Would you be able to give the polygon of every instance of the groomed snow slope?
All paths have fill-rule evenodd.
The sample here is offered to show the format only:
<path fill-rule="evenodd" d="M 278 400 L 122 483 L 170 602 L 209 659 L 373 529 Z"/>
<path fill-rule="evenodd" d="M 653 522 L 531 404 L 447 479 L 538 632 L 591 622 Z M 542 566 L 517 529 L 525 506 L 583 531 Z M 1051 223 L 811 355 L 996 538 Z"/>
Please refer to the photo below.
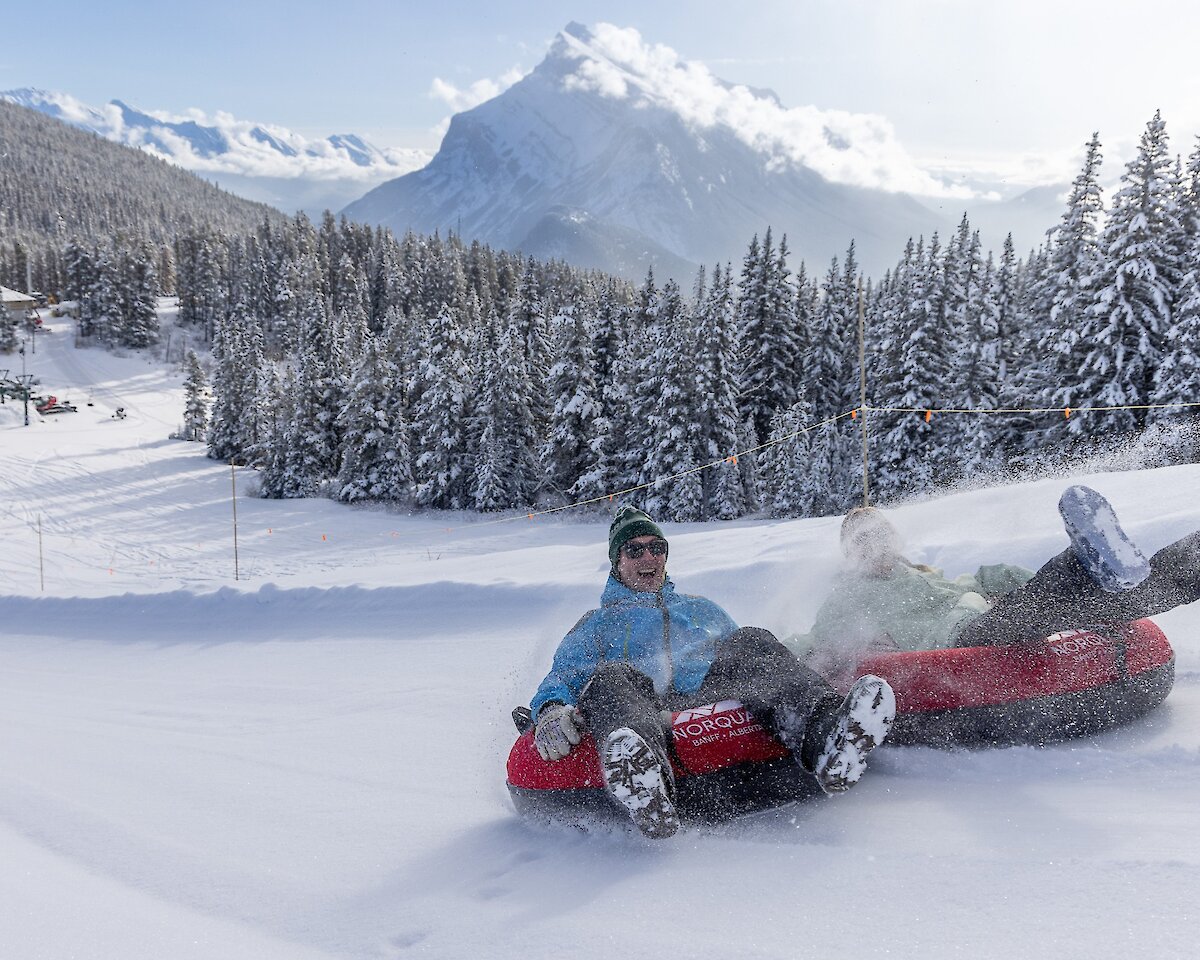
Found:
<path fill-rule="evenodd" d="M 504 788 L 504 758 L 514 735 L 507 711 L 532 693 L 560 636 L 596 601 L 604 578 L 606 518 L 591 516 L 493 524 L 479 515 L 403 514 L 316 501 L 237 500 L 240 580 L 234 581 L 230 468 L 204 459 L 202 446 L 166 439 L 182 417 L 182 375 L 146 358 L 74 349 L 67 324 L 54 320 L 28 361 L 46 390 L 79 405 L 79 412 L 22 425 L 17 406 L 0 406 L 0 957 L 32 958 L 499 958 L 653 956 L 920 958 L 1193 956 L 1200 836 L 1193 827 L 1200 785 L 1200 608 L 1185 608 L 1159 618 L 1178 651 L 1178 684 L 1164 707 L 1122 730 L 1052 747 L 952 753 L 885 747 L 852 793 L 650 843 L 620 831 L 542 828 L 517 821 Z M 672 576 L 683 590 L 711 595 L 738 620 L 783 631 L 805 628 L 837 568 L 835 519 L 670 526 Z M 1054 508 L 1063 480 L 1048 480 L 911 504 L 893 512 L 915 558 L 960 572 L 998 558 L 1034 566 L 1066 545 Z M 1088 477 L 1114 503 L 1131 533 L 1152 550 L 1200 525 L 1200 466 Z M 46 586 L 39 580 L 38 521 L 40 517 Z"/>

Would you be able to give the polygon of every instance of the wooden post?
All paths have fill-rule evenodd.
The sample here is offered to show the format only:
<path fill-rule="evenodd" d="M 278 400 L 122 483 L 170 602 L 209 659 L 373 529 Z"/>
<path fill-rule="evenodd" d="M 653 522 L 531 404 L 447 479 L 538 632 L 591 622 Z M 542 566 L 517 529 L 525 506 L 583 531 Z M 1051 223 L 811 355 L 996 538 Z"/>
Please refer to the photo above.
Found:
<path fill-rule="evenodd" d="M 860 375 L 860 400 L 859 417 L 861 426 L 863 469 L 863 507 L 870 506 L 869 495 L 868 447 L 866 393 L 865 350 L 865 322 L 863 281 L 861 273 L 858 280 L 858 328 Z"/>
<path fill-rule="evenodd" d="M 233 528 L 233 541 L 235 568 L 235 582 L 240 579 L 237 530 L 236 495 L 236 468 L 235 464 L 231 459 L 231 480 L 232 502 Z"/>

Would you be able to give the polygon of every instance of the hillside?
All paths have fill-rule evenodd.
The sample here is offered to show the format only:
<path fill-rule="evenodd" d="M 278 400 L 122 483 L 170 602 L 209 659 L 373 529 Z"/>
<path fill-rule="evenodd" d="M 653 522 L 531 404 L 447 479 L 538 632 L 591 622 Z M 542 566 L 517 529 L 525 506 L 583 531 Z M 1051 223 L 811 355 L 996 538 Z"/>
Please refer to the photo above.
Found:
<path fill-rule="evenodd" d="M 180 229 L 201 225 L 228 232 L 249 232 L 265 218 L 282 218 L 282 214 L 268 206 L 239 198 L 196 176 L 144 152 L 112 142 L 26 108 L 0 100 L 0 243 L 17 241 L 31 248 L 60 243 L 72 236 L 92 238 L 120 233 L 135 234 L 160 245 L 171 241 Z"/>
<path fill-rule="evenodd" d="M 559 638 L 597 598 L 605 575 L 607 517 L 564 515 L 492 525 L 477 515 L 354 509 L 324 499 L 238 500 L 240 579 L 234 581 L 230 467 L 205 458 L 202 445 L 166 440 L 184 408 L 179 376 L 136 351 L 127 356 L 74 348 L 66 320 L 51 320 L 34 359 L 45 387 L 78 403 L 79 413 L 22 427 L 11 405 L 1 407 L 0 613 L 0 835 L 3 956 L 103 960 L 308 960 L 543 957 L 554 943 L 575 960 L 723 955 L 779 960 L 835 954 L 926 959 L 1191 957 L 1200 842 L 1192 823 L 1200 777 L 1200 604 L 1158 618 L 1177 650 L 1177 685 L 1164 706 L 1123 728 L 1050 747 L 950 752 L 885 745 L 854 792 L 716 826 L 695 825 L 659 847 L 620 831 L 555 829 L 518 820 L 506 792 L 504 758 L 515 735 L 507 711 L 532 695 Z M 712 596 L 739 622 L 802 630 L 837 573 L 836 518 L 667 525 L 672 575 L 681 589 Z M 891 512 L 916 561 L 942 565 L 953 575 L 1001 559 L 1034 566 L 1067 543 L 1053 505 L 1067 479 L 1047 479 L 908 504 Z M 1116 506 L 1131 534 L 1151 550 L 1200 525 L 1199 466 L 1090 476 Z M 239 496 L 249 493 L 253 471 L 237 472 Z"/>
<path fill-rule="evenodd" d="M 379 148 L 354 134 L 337 134 L 313 141 L 277 125 L 242 121 L 221 110 L 214 118 L 193 115 L 175 119 L 159 111 L 147 112 L 116 99 L 99 108 L 60 92 L 23 88 L 0 92 L 0 99 L 35 111 L 111 141 L 149 150 L 181 168 L 214 180 L 241 197 L 268 204 L 289 213 L 300 209 L 317 218 L 326 209 L 338 209 L 373 186 L 423 165 L 429 159 L 425 151 L 396 148 Z"/>

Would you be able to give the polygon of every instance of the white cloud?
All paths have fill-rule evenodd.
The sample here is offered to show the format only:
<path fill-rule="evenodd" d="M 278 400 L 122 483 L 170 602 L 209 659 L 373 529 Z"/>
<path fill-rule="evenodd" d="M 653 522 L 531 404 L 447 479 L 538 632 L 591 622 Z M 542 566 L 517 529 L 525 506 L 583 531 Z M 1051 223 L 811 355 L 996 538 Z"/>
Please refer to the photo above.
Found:
<path fill-rule="evenodd" d="M 686 122 L 700 129 L 724 126 L 764 156 L 771 167 L 795 164 L 813 169 L 834 182 L 932 196 L 967 198 L 976 195 L 969 187 L 940 180 L 918 165 L 898 141 L 892 124 L 884 116 L 818 109 L 815 105 L 787 108 L 752 93 L 747 87 L 724 85 L 703 63 L 682 60 L 670 46 L 645 44 L 637 30 L 600 23 L 592 29 L 593 42 L 585 44 L 569 34 L 561 35 L 581 63 L 566 80 L 566 86 L 591 90 L 603 96 L 622 99 L 630 95 L 674 111 Z"/>
<path fill-rule="evenodd" d="M 485 78 L 477 80 L 465 88 L 461 88 L 439 77 L 435 77 L 431 84 L 429 94 L 432 98 L 443 101 L 456 113 L 465 111 L 497 96 L 524 76 L 525 72 L 517 68 L 513 68 L 496 79 Z"/>
<path fill-rule="evenodd" d="M 162 126 L 140 127 L 124 125 L 119 108 L 110 104 L 98 109 L 108 125 L 104 135 L 127 144 L 140 147 L 193 172 L 290 179 L 350 180 L 368 183 L 401 175 L 424 166 L 430 158 L 423 150 L 372 149 L 368 165 L 356 163 L 350 152 L 324 139 L 310 140 L 283 127 L 240 120 L 227 112 L 219 111 L 213 116 L 192 107 L 181 114 L 162 111 L 142 111 L 145 115 L 161 122 Z M 170 125 L 191 122 L 218 132 L 229 147 L 226 151 L 210 156 L 199 155 L 188 140 Z M 295 153 L 290 156 L 261 139 L 264 133 Z"/>

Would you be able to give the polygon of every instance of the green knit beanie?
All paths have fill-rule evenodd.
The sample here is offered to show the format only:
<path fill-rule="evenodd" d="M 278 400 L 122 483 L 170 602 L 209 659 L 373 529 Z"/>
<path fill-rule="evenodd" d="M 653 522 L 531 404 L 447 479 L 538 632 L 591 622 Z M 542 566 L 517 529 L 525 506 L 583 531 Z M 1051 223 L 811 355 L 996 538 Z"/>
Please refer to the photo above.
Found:
<path fill-rule="evenodd" d="M 609 534 L 609 559 L 615 568 L 621 547 L 628 541 L 634 538 L 647 535 L 652 535 L 666 540 L 660 527 L 651 520 L 647 514 L 631 506 L 623 506 L 618 511 L 611 524 Z"/>

